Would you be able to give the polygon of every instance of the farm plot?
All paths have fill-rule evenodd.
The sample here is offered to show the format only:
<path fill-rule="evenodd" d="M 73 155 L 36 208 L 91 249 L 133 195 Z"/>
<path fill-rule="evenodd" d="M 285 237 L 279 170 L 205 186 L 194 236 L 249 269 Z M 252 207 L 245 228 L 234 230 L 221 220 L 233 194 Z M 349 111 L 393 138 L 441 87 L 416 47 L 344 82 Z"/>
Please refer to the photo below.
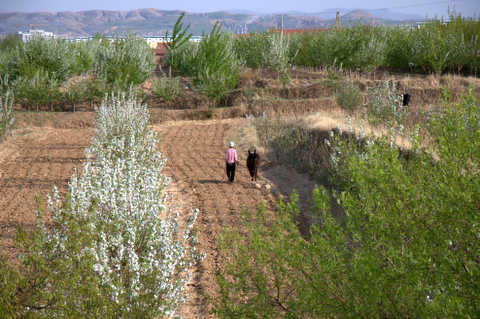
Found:
<path fill-rule="evenodd" d="M 221 264 L 218 248 L 218 236 L 224 231 L 237 224 L 241 214 L 242 208 L 253 209 L 263 201 L 269 206 L 273 206 L 273 196 L 263 188 L 257 188 L 251 183 L 245 163 L 247 155 L 239 152 L 240 164 L 236 172 L 235 182 L 231 184 L 227 181 L 225 171 L 224 154 L 226 146 L 225 141 L 230 131 L 241 124 L 241 120 L 221 120 L 219 121 L 191 122 L 178 122 L 154 127 L 160 132 L 160 148 L 162 152 L 169 159 L 163 173 L 172 177 L 172 185 L 169 190 L 174 192 L 174 198 L 180 200 L 184 211 L 188 211 L 192 206 L 200 209 L 196 224 L 199 241 L 198 249 L 206 253 L 204 260 L 196 267 L 192 281 L 188 288 L 190 297 L 186 304 L 181 310 L 182 316 L 186 318 L 209 318 L 208 301 L 203 294 L 215 295 L 216 281 L 215 277 Z M 259 182 L 264 186 L 265 180 Z"/>
<path fill-rule="evenodd" d="M 61 192 L 66 190 L 67 183 L 75 166 L 79 166 L 84 159 L 84 151 L 94 133 L 91 129 L 57 129 L 41 127 L 16 130 L 14 135 L 0 145 L 0 251 L 6 254 L 11 259 L 16 253 L 14 241 L 17 227 L 22 226 L 29 230 L 33 228 L 36 222 L 35 212 L 38 204 L 36 198 L 45 203 L 46 194 L 51 192 L 53 185 L 57 185 Z"/>
<path fill-rule="evenodd" d="M 266 184 L 272 184 L 272 190 L 277 189 L 270 179 L 272 174 L 261 170 L 258 183 L 262 187 L 258 188 L 252 184 L 245 164 L 246 154 L 239 150 L 240 165 L 237 170 L 235 182 L 231 185 L 226 179 L 224 160 L 225 142 L 231 132 L 245 123 L 242 119 L 172 122 L 154 126 L 160 135 L 159 148 L 168 159 L 164 174 L 171 177 L 172 181 L 167 189 L 180 206 L 184 216 L 189 216 L 192 208 L 199 208 L 200 212 L 195 226 L 199 239 L 199 249 L 206 253 L 206 257 L 195 269 L 192 281 L 188 287 L 189 299 L 180 311 L 184 318 L 202 318 L 209 317 L 209 303 L 205 295 L 215 295 L 216 285 L 215 277 L 222 263 L 218 248 L 218 236 L 224 231 L 237 224 L 243 208 L 253 209 L 262 202 L 272 208 L 274 201 L 273 193 L 264 189 Z M 84 151 L 93 136 L 93 130 L 89 128 L 61 129 L 50 127 L 31 127 L 14 130 L 14 135 L 2 143 L 0 149 L 0 250 L 12 260 L 18 252 L 14 243 L 17 226 L 22 226 L 31 231 L 36 221 L 37 198 L 44 202 L 47 194 L 51 192 L 53 185 L 57 185 L 61 193 L 66 190 L 67 183 L 75 166 L 79 167 L 85 158 Z M 292 190 L 286 185 L 277 188 L 286 193 Z M 292 180 L 285 182 L 291 185 Z M 63 123 L 68 127 L 69 123 Z"/>

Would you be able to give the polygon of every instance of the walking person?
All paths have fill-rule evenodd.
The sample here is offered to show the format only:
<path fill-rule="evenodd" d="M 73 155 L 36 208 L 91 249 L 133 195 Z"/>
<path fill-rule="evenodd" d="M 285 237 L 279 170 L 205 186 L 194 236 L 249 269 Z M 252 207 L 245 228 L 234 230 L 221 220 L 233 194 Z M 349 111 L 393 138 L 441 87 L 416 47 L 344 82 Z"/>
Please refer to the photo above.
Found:
<path fill-rule="evenodd" d="M 228 178 L 230 182 L 234 182 L 236 164 L 238 163 L 238 158 L 236 149 L 234 147 L 234 142 L 230 140 L 229 144 L 229 148 L 227 149 L 225 158 L 226 160 L 226 173 Z"/>

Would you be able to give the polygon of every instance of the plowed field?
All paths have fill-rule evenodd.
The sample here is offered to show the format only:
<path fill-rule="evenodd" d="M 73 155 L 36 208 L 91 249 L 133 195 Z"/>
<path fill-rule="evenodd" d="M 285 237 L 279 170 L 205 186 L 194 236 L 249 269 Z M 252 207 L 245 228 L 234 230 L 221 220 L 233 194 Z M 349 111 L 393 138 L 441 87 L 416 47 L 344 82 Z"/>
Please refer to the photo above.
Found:
<path fill-rule="evenodd" d="M 171 192 L 175 201 L 179 203 L 181 215 L 186 219 L 194 207 L 200 210 L 196 225 L 199 239 L 199 249 L 206 253 L 206 257 L 194 270 L 194 277 L 188 288 L 189 300 L 180 311 L 184 318 L 207 318 L 211 316 L 206 295 L 214 296 L 216 287 L 215 275 L 221 265 L 217 242 L 220 233 L 238 224 L 239 217 L 243 207 L 252 210 L 262 202 L 273 208 L 274 192 L 289 193 L 293 187 L 301 192 L 309 192 L 313 185 L 303 177 L 277 166 L 267 171 L 260 170 L 259 179 L 256 185 L 252 183 L 245 164 L 246 154 L 239 150 L 240 164 L 237 169 L 235 183 L 229 183 L 226 178 L 224 159 L 227 138 L 231 132 L 243 124 L 245 120 L 225 120 L 173 122 L 154 126 L 160 137 L 159 149 L 168 160 L 163 172 L 172 179 L 167 191 Z M 64 129 L 38 127 L 14 130 L 13 135 L 0 144 L 0 251 L 13 259 L 17 251 L 14 245 L 16 226 L 22 226 L 30 230 L 35 226 L 35 211 L 38 204 L 36 198 L 44 200 L 55 184 L 64 191 L 75 166 L 80 166 L 85 157 L 84 151 L 93 136 L 93 130 L 89 128 Z"/>

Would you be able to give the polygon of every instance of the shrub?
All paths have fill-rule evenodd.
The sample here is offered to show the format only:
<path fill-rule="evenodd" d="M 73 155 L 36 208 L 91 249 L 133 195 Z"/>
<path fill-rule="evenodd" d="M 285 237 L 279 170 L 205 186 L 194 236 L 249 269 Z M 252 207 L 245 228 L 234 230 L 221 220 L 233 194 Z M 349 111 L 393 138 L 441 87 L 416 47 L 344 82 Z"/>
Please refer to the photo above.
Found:
<path fill-rule="evenodd" d="M 359 109 L 362 105 L 362 95 L 359 88 L 351 82 L 344 82 L 339 88 L 336 97 L 336 101 L 339 106 L 343 109 L 351 113 Z"/>
<path fill-rule="evenodd" d="M 0 96 L 0 139 L 2 136 L 6 131 L 8 129 L 13 125 L 14 118 L 12 110 L 13 98 L 8 90 L 7 90 L 5 94 L 6 95 Z"/>
<path fill-rule="evenodd" d="M 480 175 L 480 106 L 471 93 L 461 104 L 447 107 L 441 115 L 432 119 L 428 129 L 434 140 L 433 147 L 424 148 L 418 135 L 413 135 L 410 155 L 407 160 L 398 148 L 389 144 L 387 140 L 369 140 L 358 147 L 358 142 L 338 135 L 331 140 L 336 164 L 342 166 L 348 174 L 341 182 L 343 186 L 334 194 L 344 210 L 344 215 L 334 217 L 330 211 L 331 199 L 326 189 L 320 187 L 313 191 L 310 213 L 321 221 L 313 226 L 307 239 L 300 235 L 296 222 L 301 214 L 297 195 L 293 194 L 289 202 L 279 201 L 276 212 L 272 213 L 261 207 L 252 215 L 245 213 L 243 227 L 235 231 L 225 232 L 220 249 L 225 256 L 225 264 L 218 279 L 220 289 L 215 308 L 217 314 L 223 318 L 249 317 L 254 318 L 319 318 L 328 317 L 351 318 L 425 318 L 474 317 L 480 312 L 478 283 L 480 278 L 478 263 L 480 248 Z"/>
<path fill-rule="evenodd" d="M 0 51 L 5 51 L 13 49 L 17 46 L 22 44 L 22 40 L 15 34 L 11 33 L 8 33 L 4 38 L 0 40 Z"/>
<path fill-rule="evenodd" d="M 264 54 L 271 51 L 271 42 L 268 34 L 260 34 L 255 32 L 251 32 L 248 36 L 239 36 L 235 38 L 234 45 L 234 50 L 238 58 L 244 61 L 245 65 L 250 68 L 255 69 L 266 67 L 268 64 L 268 59 L 269 57 Z"/>
<path fill-rule="evenodd" d="M 131 34 L 127 34 L 125 38 L 121 39 L 117 37 L 113 43 L 99 46 L 96 56 L 96 70 L 99 76 L 104 77 L 109 84 L 114 84 L 124 89 L 128 89 L 131 83 L 135 85 L 142 83 L 150 76 L 153 70 L 154 60 L 154 56 L 152 50 L 143 39 Z"/>
<path fill-rule="evenodd" d="M 189 76 L 193 77 L 197 74 L 198 68 L 197 63 L 198 65 L 197 56 L 199 47 L 198 43 L 188 42 L 181 47 L 167 54 L 166 60 L 169 67 L 173 70 L 184 76 Z M 174 59 L 172 54 L 176 54 Z"/>
<path fill-rule="evenodd" d="M 269 51 L 263 52 L 263 58 L 266 62 L 266 66 L 270 68 L 278 73 L 282 82 L 285 86 L 289 81 L 288 72 L 288 68 L 290 64 L 289 57 L 289 37 L 284 37 L 282 33 L 272 33 L 268 38 L 270 43 L 269 47 Z"/>
<path fill-rule="evenodd" d="M 384 81 L 379 83 L 376 87 L 369 89 L 367 101 L 367 116 L 370 123 L 374 125 L 382 125 L 390 127 L 397 125 L 405 125 L 405 121 L 408 113 L 408 107 L 403 105 L 403 101 L 402 96 L 397 88 L 395 81 Z"/>
<path fill-rule="evenodd" d="M 79 75 L 87 72 L 94 69 L 95 65 L 95 60 L 100 44 L 99 40 L 95 39 L 84 42 L 74 43 L 70 43 L 70 49 L 72 52 L 73 57 L 71 65 L 71 70 L 73 75 Z"/>
<path fill-rule="evenodd" d="M 68 104 L 73 105 L 73 109 L 75 110 L 75 106 L 77 103 L 88 102 L 91 104 L 97 103 L 101 103 L 102 99 L 103 99 L 108 88 L 104 78 L 99 78 L 89 74 L 84 74 L 79 81 L 74 82 L 65 87 L 65 91 L 62 93 L 64 101 Z"/>
<path fill-rule="evenodd" d="M 34 233 L 32 239 L 19 233 L 25 250 L 22 259 L 26 274 L 20 275 L 0 262 L 1 273 L 10 278 L 7 287 L 2 287 L 2 300 L 10 300 L 6 311 L 17 312 L 21 317 L 124 318 L 149 318 L 171 316 L 179 304 L 185 300 L 185 287 L 190 278 L 189 269 L 201 256 L 195 249 L 196 240 L 191 231 L 197 212 L 195 211 L 183 232 L 179 233 L 178 214 L 170 208 L 172 204 L 162 191 L 168 180 L 160 173 L 166 161 L 155 148 L 157 140 L 156 133 L 148 127 L 149 115 L 146 106 L 136 102 L 135 97 L 112 97 L 104 101 L 98 112 L 95 129 L 95 137 L 87 152 L 88 160 L 83 166 L 82 175 L 74 173 L 69 182 L 67 195 L 62 202 L 58 190 L 54 188 L 52 197 L 47 199 L 47 207 L 52 218 L 47 227 L 46 218 L 40 218 L 39 231 Z"/>
<path fill-rule="evenodd" d="M 49 40 L 38 37 L 16 46 L 10 53 L 8 68 L 8 73 L 13 81 L 18 77 L 31 79 L 39 73 L 48 74 L 51 80 L 61 83 L 67 79 L 72 75 L 71 65 L 72 59 L 72 52 L 68 43 L 63 40 Z"/>
<path fill-rule="evenodd" d="M 176 22 L 173 29 L 170 43 L 166 44 L 168 49 L 166 59 L 167 65 L 169 65 L 169 76 L 171 76 L 172 66 L 174 69 L 180 67 L 180 63 L 178 55 L 181 51 L 188 43 L 191 37 L 191 33 L 187 33 L 190 26 L 189 24 L 185 29 L 182 21 L 186 13 L 182 13 Z M 168 37 L 168 30 L 165 36 Z"/>
<path fill-rule="evenodd" d="M 16 100 L 29 110 L 31 107 L 36 106 L 38 112 L 39 106 L 48 105 L 52 106 L 52 104 L 61 100 L 61 94 L 59 90 L 59 84 L 57 80 L 47 72 L 40 70 L 31 77 L 18 77 L 13 84 L 14 87 Z"/>
<path fill-rule="evenodd" d="M 242 65 L 237 58 L 233 49 L 233 37 L 221 31 L 221 26 L 217 23 L 209 34 L 200 41 L 197 52 L 195 70 L 195 82 L 198 90 L 211 99 L 217 104 L 221 103 L 232 91 L 236 86 L 239 79 Z"/>
<path fill-rule="evenodd" d="M 170 101 L 181 95 L 182 92 L 180 80 L 181 79 L 177 78 L 159 77 L 161 78 L 155 78 L 152 83 L 152 94 L 154 97 L 162 99 L 166 101 Z"/>

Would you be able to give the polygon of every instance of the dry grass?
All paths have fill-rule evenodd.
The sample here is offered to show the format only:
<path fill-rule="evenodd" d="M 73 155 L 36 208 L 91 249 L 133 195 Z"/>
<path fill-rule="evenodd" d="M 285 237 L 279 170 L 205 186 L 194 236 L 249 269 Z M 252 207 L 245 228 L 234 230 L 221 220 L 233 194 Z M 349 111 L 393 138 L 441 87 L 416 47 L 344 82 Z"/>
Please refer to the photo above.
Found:
<path fill-rule="evenodd" d="M 263 154 L 265 150 L 260 144 L 252 118 L 248 120 L 239 120 L 234 123 L 232 123 L 234 127 L 230 132 L 224 139 L 224 144 L 227 145 L 229 141 L 234 141 L 236 145 L 235 146 L 238 152 L 246 153 L 252 146 L 255 147 L 258 153 Z"/>

